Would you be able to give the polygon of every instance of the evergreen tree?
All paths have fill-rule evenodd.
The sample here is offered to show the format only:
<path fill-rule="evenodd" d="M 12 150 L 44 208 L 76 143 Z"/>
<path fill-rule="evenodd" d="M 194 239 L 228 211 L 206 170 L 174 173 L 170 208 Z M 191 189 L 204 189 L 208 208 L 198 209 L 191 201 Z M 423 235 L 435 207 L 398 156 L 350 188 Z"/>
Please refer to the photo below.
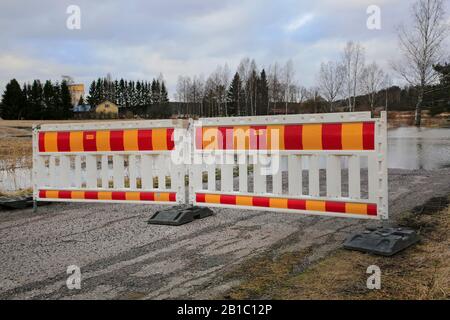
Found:
<path fill-rule="evenodd" d="M 4 119 L 19 119 L 22 117 L 23 109 L 25 101 L 22 90 L 19 84 L 16 79 L 12 79 L 6 86 L 5 90 L 2 96 L 2 104 L 1 117 Z"/>
<path fill-rule="evenodd" d="M 154 79 L 153 79 L 151 87 L 152 97 L 152 104 L 159 104 L 160 100 L 160 85 L 158 80 Z"/>
<path fill-rule="evenodd" d="M 34 80 L 31 89 L 27 98 L 27 104 L 29 105 L 30 109 L 30 117 L 33 119 L 43 119 L 43 90 L 41 82 L 38 80 Z"/>
<path fill-rule="evenodd" d="M 97 100 L 97 92 L 96 83 L 97 82 L 93 81 L 92 82 L 89 89 L 89 95 L 87 99 L 89 105 L 94 106 L 96 105 L 98 101 Z"/>
<path fill-rule="evenodd" d="M 266 74 L 264 69 L 260 72 L 260 76 L 258 80 L 257 91 L 257 100 L 256 111 L 257 115 L 263 115 L 267 114 L 268 107 L 269 101 L 269 90 L 267 78 Z"/>
<path fill-rule="evenodd" d="M 123 78 L 121 78 L 119 82 L 119 90 L 118 94 L 119 98 L 119 105 L 124 107 L 125 105 L 125 90 L 126 90 L 125 86 L 125 82 Z"/>
<path fill-rule="evenodd" d="M 52 84 L 49 80 L 47 80 L 44 85 L 43 92 L 44 109 L 44 113 L 43 115 L 45 119 L 52 119 L 54 118 L 55 110 L 53 103 L 54 99 L 54 88 Z"/>
<path fill-rule="evenodd" d="M 71 95 L 67 84 L 65 80 L 61 83 L 60 90 L 60 118 L 62 119 L 66 119 L 70 118 L 71 114 L 72 104 L 71 99 Z"/>
<path fill-rule="evenodd" d="M 98 78 L 96 84 L 96 100 L 97 100 L 95 105 L 96 105 L 104 101 L 105 99 L 104 93 L 103 80 L 100 78 Z"/>
<path fill-rule="evenodd" d="M 166 89 L 165 84 L 163 81 L 161 84 L 160 99 L 160 103 L 163 104 L 167 104 L 169 102 L 168 93 Z"/>
<path fill-rule="evenodd" d="M 242 86 L 242 82 L 238 73 L 236 72 L 230 85 L 227 95 L 228 104 L 227 106 L 228 108 L 227 112 L 228 116 L 237 116 L 242 115 L 243 111 L 244 101 L 244 92 Z"/>

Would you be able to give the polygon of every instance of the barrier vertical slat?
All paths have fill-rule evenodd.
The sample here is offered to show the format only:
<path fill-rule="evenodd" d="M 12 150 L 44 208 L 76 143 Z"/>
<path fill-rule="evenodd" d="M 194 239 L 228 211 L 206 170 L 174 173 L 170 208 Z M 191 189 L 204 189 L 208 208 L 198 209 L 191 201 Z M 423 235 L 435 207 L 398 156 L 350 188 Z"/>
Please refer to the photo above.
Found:
<path fill-rule="evenodd" d="M 190 170 L 189 171 L 189 198 L 191 202 L 195 202 L 195 191 L 198 190 L 203 190 L 203 164 L 198 164 L 196 165 L 192 165 Z M 180 183 L 184 184 L 184 178 Z"/>
<path fill-rule="evenodd" d="M 159 155 L 157 155 L 156 158 L 156 165 L 157 163 L 156 169 L 158 180 L 158 189 L 165 189 L 165 170 L 164 172 L 165 164 L 165 160 L 163 156 Z"/>
<path fill-rule="evenodd" d="M 86 187 L 89 188 L 96 188 L 97 186 L 97 161 L 96 156 L 92 155 L 86 155 Z"/>
<path fill-rule="evenodd" d="M 56 174 L 56 157 L 53 155 L 52 154 L 49 158 L 49 180 L 50 186 L 53 186 L 58 185 L 58 178 Z"/>
<path fill-rule="evenodd" d="M 349 157 L 348 162 L 348 179 L 349 193 L 349 197 L 354 199 L 359 198 L 361 193 L 360 190 L 360 159 L 358 155 L 353 155 Z"/>
<path fill-rule="evenodd" d="M 319 181 L 320 183 L 319 174 L 319 157 L 316 155 L 311 155 L 309 158 L 309 195 L 312 196 L 318 197 L 320 194 L 320 188 Z"/>
<path fill-rule="evenodd" d="M 36 181 L 34 181 L 35 184 L 37 188 L 39 188 L 47 183 L 44 182 L 47 181 L 47 175 L 46 170 L 45 161 L 44 157 L 38 156 L 34 158 L 36 161 L 32 164 L 37 166 L 35 167 L 37 168 L 33 168 L 34 174 L 35 172 Z"/>
<path fill-rule="evenodd" d="M 113 155 L 113 178 L 114 188 L 119 189 L 124 187 L 124 159 L 122 155 Z"/>
<path fill-rule="evenodd" d="M 331 155 L 327 157 L 326 164 L 326 177 L 327 197 L 341 197 L 341 171 L 340 158 L 337 156 Z"/>
<path fill-rule="evenodd" d="M 272 176 L 273 190 L 273 194 L 282 194 L 282 167 L 281 169 L 282 161 L 282 156 L 279 156 L 278 159 L 278 168 L 276 168 L 276 172 L 274 172 Z M 274 156 L 273 155 L 271 160 L 273 163 L 274 157 L 277 157 L 276 155 Z"/>
<path fill-rule="evenodd" d="M 60 157 L 60 174 L 59 185 L 63 187 L 69 185 L 70 185 L 70 176 L 69 178 L 70 170 L 70 157 L 64 155 Z"/>
<path fill-rule="evenodd" d="M 151 155 L 149 155 L 145 154 L 141 156 L 141 178 L 142 188 L 147 190 L 153 188 L 153 159 Z"/>
<path fill-rule="evenodd" d="M 231 154 L 226 154 L 225 157 L 225 162 L 226 163 L 221 166 L 221 191 L 226 192 L 232 192 L 233 190 L 233 166 L 232 162 L 234 161 L 234 156 Z"/>
<path fill-rule="evenodd" d="M 368 156 L 368 190 L 369 200 L 373 201 L 377 201 L 378 200 L 376 195 L 378 194 L 379 177 L 378 172 L 378 162 L 376 156 L 377 155 L 372 155 Z"/>
<path fill-rule="evenodd" d="M 301 169 L 302 171 L 301 164 L 301 159 L 299 156 L 295 155 L 289 155 L 288 158 L 288 191 L 289 195 L 296 195 L 301 194 L 302 178 Z"/>
<path fill-rule="evenodd" d="M 239 176 L 239 192 L 247 192 L 248 190 L 248 169 L 247 164 L 239 164 L 238 168 Z"/>
<path fill-rule="evenodd" d="M 253 178 L 254 176 L 253 182 L 253 186 L 254 192 L 259 194 L 266 193 L 267 188 L 266 187 L 266 175 L 262 175 L 262 167 L 260 161 L 254 157 L 253 158 Z M 262 162 L 263 161 L 266 163 L 268 163 L 264 160 L 262 160 L 262 159 L 267 156 L 261 154 L 260 158 Z"/>
<path fill-rule="evenodd" d="M 105 189 L 109 188 L 109 175 L 108 156 L 106 155 L 102 155 L 101 158 L 101 172 L 102 184 L 102 188 L 106 188 Z"/>
<path fill-rule="evenodd" d="M 75 164 L 74 176 L 75 188 L 81 188 L 82 184 L 81 167 L 81 155 L 75 155 L 74 166 Z"/>
<path fill-rule="evenodd" d="M 136 156 L 134 155 L 130 155 L 128 160 L 129 176 L 129 181 L 130 188 L 135 189 L 136 187 L 136 179 L 137 175 L 136 164 Z"/>
<path fill-rule="evenodd" d="M 213 191 L 217 190 L 216 189 L 216 165 L 214 164 L 210 164 L 208 167 L 207 174 L 208 172 L 208 177 L 207 182 L 208 180 L 208 190 Z"/>

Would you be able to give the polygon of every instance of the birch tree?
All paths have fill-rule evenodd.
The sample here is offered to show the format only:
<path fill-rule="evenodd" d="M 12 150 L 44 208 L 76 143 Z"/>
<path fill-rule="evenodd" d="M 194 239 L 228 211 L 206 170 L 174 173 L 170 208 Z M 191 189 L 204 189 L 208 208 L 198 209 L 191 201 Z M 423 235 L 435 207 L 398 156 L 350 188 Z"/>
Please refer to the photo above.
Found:
<path fill-rule="evenodd" d="M 358 88 L 359 80 L 362 71 L 364 67 L 364 63 L 365 57 L 364 48 L 360 44 L 349 41 L 344 49 L 342 60 L 342 64 L 344 68 L 345 78 L 344 76 L 347 99 L 348 103 L 348 109 L 350 112 L 355 111 L 356 100 L 356 96 L 358 92 Z"/>
<path fill-rule="evenodd" d="M 286 115 L 288 112 L 288 103 L 290 96 L 290 91 L 292 88 L 294 76 L 295 76 L 294 69 L 293 61 L 291 59 L 286 62 L 286 63 L 283 69 L 283 90 L 284 92 L 285 110 Z"/>
<path fill-rule="evenodd" d="M 362 73 L 361 80 L 361 85 L 365 94 L 368 96 L 369 104 L 372 112 L 374 112 L 374 108 L 376 96 L 379 90 L 381 90 L 385 80 L 385 74 L 381 68 L 380 68 L 376 62 L 374 62 L 365 67 Z"/>
<path fill-rule="evenodd" d="M 328 102 L 329 106 L 329 111 L 333 113 L 333 105 L 335 100 L 341 93 L 343 85 L 344 75 L 344 67 L 339 63 L 331 61 L 325 63 L 321 63 L 318 80 L 320 92 L 323 97 Z"/>
<path fill-rule="evenodd" d="M 417 0 L 412 7 L 412 20 L 409 27 L 400 26 L 398 33 L 399 46 L 402 53 L 402 61 L 394 64 L 394 70 L 405 80 L 412 86 L 417 87 L 418 91 L 417 102 L 415 108 L 415 126 L 421 126 L 421 115 L 423 99 L 426 87 L 434 83 L 437 79 L 437 75 L 433 68 L 433 65 L 439 63 L 443 56 L 443 42 L 447 35 L 449 29 L 445 19 L 444 0 Z"/>

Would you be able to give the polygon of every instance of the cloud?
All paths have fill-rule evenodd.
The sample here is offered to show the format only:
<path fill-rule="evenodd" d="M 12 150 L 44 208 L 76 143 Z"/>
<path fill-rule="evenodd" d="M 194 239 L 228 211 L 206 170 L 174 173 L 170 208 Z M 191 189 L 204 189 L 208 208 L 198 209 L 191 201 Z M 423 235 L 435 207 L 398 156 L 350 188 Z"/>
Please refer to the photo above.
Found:
<path fill-rule="evenodd" d="M 289 23 L 289 24 L 285 26 L 285 30 L 289 32 L 291 32 L 295 31 L 299 29 L 314 19 L 314 14 L 310 13 L 303 15 L 298 17 L 294 20 Z"/>
<path fill-rule="evenodd" d="M 77 0 L 76 4 L 81 8 L 81 30 L 70 30 L 66 29 L 66 7 L 74 3 L 70 0 L 52 1 L 1 0 L 0 8 L 0 91 L 11 78 L 16 78 L 20 81 L 31 81 L 36 78 L 59 80 L 62 74 L 68 74 L 88 86 L 91 81 L 110 72 L 113 77 L 133 79 L 150 79 L 163 72 L 172 97 L 179 75 L 209 74 L 219 65 L 228 64 L 233 72 L 242 57 L 254 58 L 260 68 L 267 67 L 277 61 L 281 64 L 292 57 L 296 70 L 297 81 L 304 86 L 313 86 L 320 62 L 339 58 L 341 51 L 347 40 L 359 41 L 366 46 L 367 60 L 375 60 L 387 68 L 389 60 L 398 53 L 394 29 L 411 4 L 409 0 L 378 0 L 376 4 L 381 8 L 382 30 L 368 30 L 366 26 L 367 6 L 375 3 L 371 0 L 317 0 L 313 2 L 305 0 L 286 0 L 279 2 L 268 0 L 231 0 L 217 1 L 195 0 L 130 0 L 126 1 L 118 0 L 100 1 Z"/>

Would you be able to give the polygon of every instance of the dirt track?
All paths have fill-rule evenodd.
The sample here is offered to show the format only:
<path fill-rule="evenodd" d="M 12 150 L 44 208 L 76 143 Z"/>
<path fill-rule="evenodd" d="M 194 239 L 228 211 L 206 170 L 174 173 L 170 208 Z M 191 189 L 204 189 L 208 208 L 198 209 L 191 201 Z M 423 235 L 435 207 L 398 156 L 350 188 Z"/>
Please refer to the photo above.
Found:
<path fill-rule="evenodd" d="M 75 204 L 56 204 L 40 208 L 36 215 L 29 210 L 0 212 L 0 298 L 5 299 L 118 298 L 143 298 L 152 299 L 175 298 L 209 298 L 219 295 L 240 279 L 224 280 L 223 274 L 248 258 L 268 250 L 285 251 L 313 248 L 307 263 L 313 262 L 341 245 L 342 241 L 349 233 L 362 228 L 366 222 L 360 220 L 305 216 L 291 213 L 278 213 L 224 209 L 216 209 L 213 217 L 178 227 L 147 225 L 146 221 L 157 208 L 139 205 Z M 394 216 L 424 202 L 433 196 L 446 195 L 450 192 L 450 169 L 430 171 L 414 171 L 394 169 L 389 171 L 390 215 Z M 77 264 L 82 270 L 81 290 L 68 290 L 65 285 L 67 265 Z"/>

